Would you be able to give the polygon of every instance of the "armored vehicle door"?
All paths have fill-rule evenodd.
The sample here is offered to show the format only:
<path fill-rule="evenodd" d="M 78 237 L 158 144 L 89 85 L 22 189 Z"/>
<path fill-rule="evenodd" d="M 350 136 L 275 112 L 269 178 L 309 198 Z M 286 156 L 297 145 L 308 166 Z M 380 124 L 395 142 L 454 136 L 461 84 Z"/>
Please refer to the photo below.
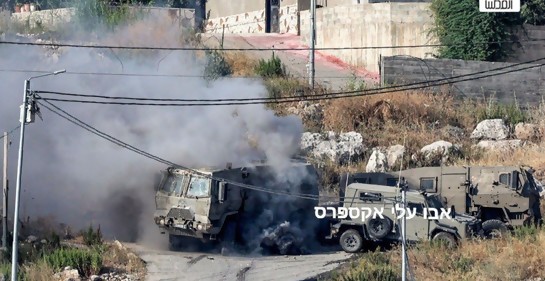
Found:
<path fill-rule="evenodd" d="M 406 213 L 406 223 L 407 239 L 411 241 L 418 241 L 428 239 L 429 229 L 429 225 L 430 221 L 424 217 L 425 205 L 420 202 L 407 202 Z"/>
<path fill-rule="evenodd" d="M 439 194 L 443 202 L 446 206 L 450 207 L 454 205 L 457 210 L 468 212 L 470 210 L 466 209 L 472 204 L 467 201 L 471 198 L 467 195 L 468 190 L 466 182 L 469 178 L 468 177 L 469 169 L 462 167 L 449 167 L 443 169 L 442 174 L 440 180 Z"/>

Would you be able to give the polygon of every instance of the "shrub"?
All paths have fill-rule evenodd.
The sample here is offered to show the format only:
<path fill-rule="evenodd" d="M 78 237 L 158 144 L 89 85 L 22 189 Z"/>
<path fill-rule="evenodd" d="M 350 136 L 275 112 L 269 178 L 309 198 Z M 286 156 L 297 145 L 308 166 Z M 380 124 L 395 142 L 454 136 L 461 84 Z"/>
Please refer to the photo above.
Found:
<path fill-rule="evenodd" d="M 99 226 L 95 233 L 95 231 L 91 225 L 83 234 L 83 239 L 85 244 L 89 246 L 102 245 L 103 241 L 102 238 L 102 234 Z"/>
<path fill-rule="evenodd" d="M 220 77 L 228 76 L 232 74 L 232 68 L 223 55 L 223 54 L 215 50 L 214 51 L 210 51 L 206 50 L 206 57 L 207 59 L 205 67 L 204 72 L 205 79 L 210 80 L 214 80 Z"/>
<path fill-rule="evenodd" d="M 60 248 L 44 256 L 44 261 L 56 271 L 58 271 L 65 267 L 69 266 L 77 270 L 83 276 L 90 276 L 98 273 L 102 267 L 102 262 L 103 262 L 101 253 L 97 250 L 82 249 L 74 248 Z"/>
<path fill-rule="evenodd" d="M 509 125 L 514 125 L 520 122 L 524 122 L 528 120 L 527 113 L 522 110 L 516 103 L 507 104 L 503 104 L 490 101 L 486 107 L 479 109 L 477 116 L 479 122 L 486 119 L 501 119 L 505 121 Z"/>
<path fill-rule="evenodd" d="M 273 51 L 272 57 L 268 60 L 260 59 L 257 65 L 255 70 L 258 75 L 264 78 L 268 78 L 285 77 L 287 74 L 285 66 L 281 61 L 280 58 L 276 57 Z"/>

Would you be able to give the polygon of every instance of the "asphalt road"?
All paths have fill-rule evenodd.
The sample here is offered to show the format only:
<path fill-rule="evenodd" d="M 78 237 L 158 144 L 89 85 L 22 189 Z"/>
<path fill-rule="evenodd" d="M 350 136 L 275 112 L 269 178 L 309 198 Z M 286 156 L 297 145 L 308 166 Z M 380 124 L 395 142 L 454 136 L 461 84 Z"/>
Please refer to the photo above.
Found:
<path fill-rule="evenodd" d="M 148 276 L 146 280 L 154 281 L 193 280 L 205 281 L 234 280 L 240 281 L 247 280 L 278 280 L 286 281 L 307 280 L 316 276 L 334 269 L 342 263 L 350 259 L 352 255 L 336 249 L 310 255 L 290 256 L 223 256 L 214 251 L 178 251 L 158 250 L 142 245 L 128 243 L 124 245 L 131 249 L 147 263 Z"/>

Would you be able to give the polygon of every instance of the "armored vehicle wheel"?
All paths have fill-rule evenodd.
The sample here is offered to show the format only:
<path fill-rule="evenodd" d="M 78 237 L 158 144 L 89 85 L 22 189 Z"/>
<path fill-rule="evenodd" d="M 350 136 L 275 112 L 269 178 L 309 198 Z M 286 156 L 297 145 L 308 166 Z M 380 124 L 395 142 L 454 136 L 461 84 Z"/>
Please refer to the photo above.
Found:
<path fill-rule="evenodd" d="M 353 229 L 349 229 L 344 232 L 341 236 L 339 241 L 342 248 L 345 252 L 352 253 L 358 252 L 362 249 L 363 245 L 363 239 L 359 232 L 358 231 Z"/>
<path fill-rule="evenodd" d="M 502 221 L 494 219 L 490 220 L 488 220 L 482 223 L 482 229 L 484 233 L 485 238 L 492 239 L 501 237 L 506 234 L 509 230 L 506 225 Z"/>
<path fill-rule="evenodd" d="M 433 237 L 433 241 L 438 242 L 443 244 L 449 248 L 457 248 L 455 247 L 459 244 L 458 243 L 456 239 L 453 234 L 447 232 L 443 232 L 443 231 L 438 233 Z"/>
<path fill-rule="evenodd" d="M 173 251 L 178 250 L 182 247 L 183 243 L 182 242 L 182 238 L 181 236 L 169 234 L 169 250 Z"/>
<path fill-rule="evenodd" d="M 371 237 L 375 238 L 376 239 L 381 239 L 385 237 L 389 234 L 392 229 L 392 222 L 389 218 L 385 217 L 383 218 L 372 218 L 368 220 L 367 225 L 367 231 Z"/>

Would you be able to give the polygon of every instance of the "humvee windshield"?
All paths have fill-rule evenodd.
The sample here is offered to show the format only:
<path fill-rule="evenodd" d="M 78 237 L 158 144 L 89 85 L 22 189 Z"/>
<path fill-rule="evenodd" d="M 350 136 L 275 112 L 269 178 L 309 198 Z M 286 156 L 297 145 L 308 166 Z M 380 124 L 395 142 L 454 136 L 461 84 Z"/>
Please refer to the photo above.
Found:
<path fill-rule="evenodd" d="M 443 203 L 438 195 L 427 195 L 426 198 L 426 200 L 430 208 L 438 210 L 438 211 L 446 207 L 444 205 Z"/>

